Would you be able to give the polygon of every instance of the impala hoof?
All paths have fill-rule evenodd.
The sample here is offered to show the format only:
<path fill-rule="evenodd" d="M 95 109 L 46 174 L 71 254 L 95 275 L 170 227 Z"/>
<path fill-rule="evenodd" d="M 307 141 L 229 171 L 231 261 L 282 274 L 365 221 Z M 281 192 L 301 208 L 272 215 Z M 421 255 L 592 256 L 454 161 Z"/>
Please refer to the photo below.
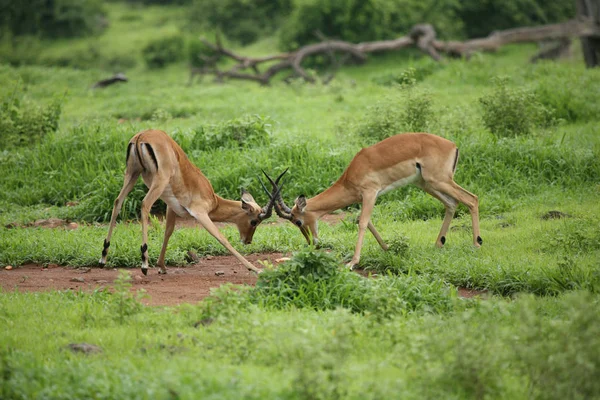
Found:
<path fill-rule="evenodd" d="M 167 274 L 167 270 L 165 269 L 159 269 L 158 274 L 161 275 L 165 275 Z"/>
<path fill-rule="evenodd" d="M 146 268 L 142 268 L 141 271 L 146 277 L 147 275 L 148 269 Z"/>

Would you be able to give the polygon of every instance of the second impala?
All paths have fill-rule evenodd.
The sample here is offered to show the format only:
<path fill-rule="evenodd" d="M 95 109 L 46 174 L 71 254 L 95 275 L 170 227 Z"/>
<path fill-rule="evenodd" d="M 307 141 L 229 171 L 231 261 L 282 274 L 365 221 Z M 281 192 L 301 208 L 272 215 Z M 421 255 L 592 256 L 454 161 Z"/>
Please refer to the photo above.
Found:
<path fill-rule="evenodd" d="M 478 198 L 454 182 L 453 178 L 459 155 L 457 145 L 446 139 L 429 133 L 407 133 L 393 136 L 358 152 L 342 175 L 332 186 L 316 196 L 308 199 L 303 195 L 296 198 L 294 206 L 290 209 L 283 200 L 278 187 L 280 176 L 275 182 L 269 178 L 273 187 L 272 200 L 276 198 L 275 210 L 280 217 L 287 219 L 298 226 L 309 243 L 316 243 L 318 239 L 317 221 L 322 215 L 355 203 L 362 202 L 362 209 L 359 221 L 358 239 L 353 257 L 348 267 L 358 266 L 365 232 L 368 228 L 383 249 L 388 248 L 370 220 L 377 197 L 391 190 L 409 184 L 416 185 L 443 203 L 446 210 L 442 226 L 436 241 L 437 246 L 442 247 L 446 240 L 445 236 L 459 202 L 466 205 L 471 215 L 474 246 L 479 247 L 482 243 L 479 229 Z"/>
<path fill-rule="evenodd" d="M 219 231 L 214 222 L 233 222 L 239 230 L 241 241 L 245 244 L 251 243 L 256 227 L 264 220 L 271 216 L 274 199 L 262 209 L 248 192 L 242 191 L 241 201 L 227 200 L 216 195 L 209 181 L 197 167 L 191 163 L 181 147 L 162 130 L 148 130 L 136 134 L 130 141 L 127 148 L 126 169 L 123 186 L 114 204 L 108 234 L 105 240 L 100 264 L 105 265 L 111 237 L 116 221 L 124 200 L 134 186 L 140 175 L 149 190 L 142 202 L 141 210 L 142 238 L 141 254 L 142 262 L 141 270 L 146 275 L 148 270 L 147 234 L 148 218 L 151 206 L 160 198 L 167 204 L 165 233 L 162 247 L 157 263 L 160 268 L 159 273 L 166 273 L 164 261 L 168 242 L 175 225 L 176 217 L 194 218 L 213 236 L 250 270 L 257 272 L 260 271 L 242 256 Z"/>

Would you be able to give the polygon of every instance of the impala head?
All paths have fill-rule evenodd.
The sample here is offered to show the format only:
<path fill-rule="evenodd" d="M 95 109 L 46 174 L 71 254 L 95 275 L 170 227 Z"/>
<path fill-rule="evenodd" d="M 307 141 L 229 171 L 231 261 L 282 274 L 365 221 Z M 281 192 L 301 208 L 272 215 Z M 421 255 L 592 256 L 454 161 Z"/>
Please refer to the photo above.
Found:
<path fill-rule="evenodd" d="M 267 205 L 261 208 L 256 202 L 251 194 L 242 188 L 241 197 L 241 207 L 244 212 L 243 217 L 237 220 L 236 224 L 240 234 L 240 238 L 243 244 L 251 244 L 256 229 L 261 222 L 271 216 L 275 200 L 271 199 Z"/>
<path fill-rule="evenodd" d="M 280 178 L 287 172 L 287 168 L 283 173 L 279 175 L 274 182 L 267 174 L 263 172 L 273 187 L 273 191 L 269 193 L 263 184 L 263 189 L 268 193 L 272 201 L 275 200 L 274 207 L 278 216 L 288 220 L 299 228 L 301 232 L 309 244 L 313 243 L 317 235 L 317 223 L 318 215 L 307 210 L 307 200 L 305 196 L 301 195 L 296 198 L 294 202 L 294 206 L 291 208 L 286 205 L 281 194 L 281 190 L 283 183 L 279 185 Z"/>

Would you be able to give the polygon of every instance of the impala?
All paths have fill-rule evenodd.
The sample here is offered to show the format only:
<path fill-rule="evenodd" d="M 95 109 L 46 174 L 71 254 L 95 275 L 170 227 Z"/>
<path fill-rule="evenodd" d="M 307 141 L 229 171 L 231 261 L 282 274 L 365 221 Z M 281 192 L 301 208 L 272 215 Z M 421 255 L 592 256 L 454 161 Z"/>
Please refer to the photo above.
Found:
<path fill-rule="evenodd" d="M 362 210 L 359 219 L 358 239 L 352 260 L 346 265 L 351 268 L 359 264 L 365 231 L 367 227 L 383 249 L 387 251 L 387 246 L 370 220 L 377 197 L 389 191 L 408 184 L 414 184 L 442 202 L 445 207 L 445 216 L 435 245 L 442 247 L 446 241 L 445 237 L 458 204 L 462 203 L 466 205 L 471 215 L 474 245 L 479 248 L 482 243 L 479 229 L 478 206 L 478 198 L 455 183 L 453 178 L 459 155 L 458 148 L 453 142 L 435 135 L 426 133 L 407 133 L 393 136 L 358 152 L 342 175 L 332 186 L 316 196 L 308 199 L 303 195 L 296 198 L 294 206 L 290 209 L 283 200 L 279 185 L 280 175 L 275 182 L 267 176 L 273 187 L 271 198 L 276 200 L 275 209 L 277 214 L 298 226 L 309 243 L 317 244 L 318 238 L 317 220 L 323 215 L 355 203 L 362 202 Z"/>
<path fill-rule="evenodd" d="M 227 200 L 216 195 L 211 184 L 201 171 L 191 162 L 178 144 L 162 130 L 148 130 L 136 134 L 130 141 L 127 148 L 126 167 L 123 186 L 114 203 L 108 235 L 105 240 L 100 264 L 105 265 L 111 237 L 119 213 L 125 198 L 134 186 L 140 175 L 149 190 L 143 200 L 141 207 L 142 240 L 141 251 L 142 266 L 141 270 L 146 276 L 148 267 L 147 229 L 149 212 L 156 200 L 160 198 L 167 204 L 165 233 L 162 247 L 157 264 L 161 274 L 166 273 L 164 260 L 169 239 L 174 230 L 176 218 L 193 218 L 197 221 L 245 266 L 256 273 L 260 271 L 242 256 L 219 231 L 213 222 L 233 222 L 239 230 L 241 241 L 245 244 L 251 243 L 256 227 L 264 220 L 271 216 L 274 200 L 273 198 L 266 207 L 261 208 L 249 193 L 242 190 L 241 201 Z"/>

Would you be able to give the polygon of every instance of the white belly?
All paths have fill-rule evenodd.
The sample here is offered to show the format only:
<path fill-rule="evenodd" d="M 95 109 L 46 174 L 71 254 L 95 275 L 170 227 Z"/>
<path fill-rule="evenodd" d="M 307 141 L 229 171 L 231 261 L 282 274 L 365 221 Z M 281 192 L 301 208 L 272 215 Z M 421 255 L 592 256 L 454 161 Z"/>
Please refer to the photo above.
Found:
<path fill-rule="evenodd" d="M 189 214 L 176 197 L 173 193 L 172 189 L 169 184 L 165 189 L 160 197 L 169 207 L 172 210 L 180 217 L 188 217 Z"/>
<path fill-rule="evenodd" d="M 382 189 L 380 189 L 377 195 L 379 196 L 397 188 L 413 183 L 419 179 L 420 175 L 419 169 L 418 171 L 414 174 L 396 181 L 387 186 Z"/>

